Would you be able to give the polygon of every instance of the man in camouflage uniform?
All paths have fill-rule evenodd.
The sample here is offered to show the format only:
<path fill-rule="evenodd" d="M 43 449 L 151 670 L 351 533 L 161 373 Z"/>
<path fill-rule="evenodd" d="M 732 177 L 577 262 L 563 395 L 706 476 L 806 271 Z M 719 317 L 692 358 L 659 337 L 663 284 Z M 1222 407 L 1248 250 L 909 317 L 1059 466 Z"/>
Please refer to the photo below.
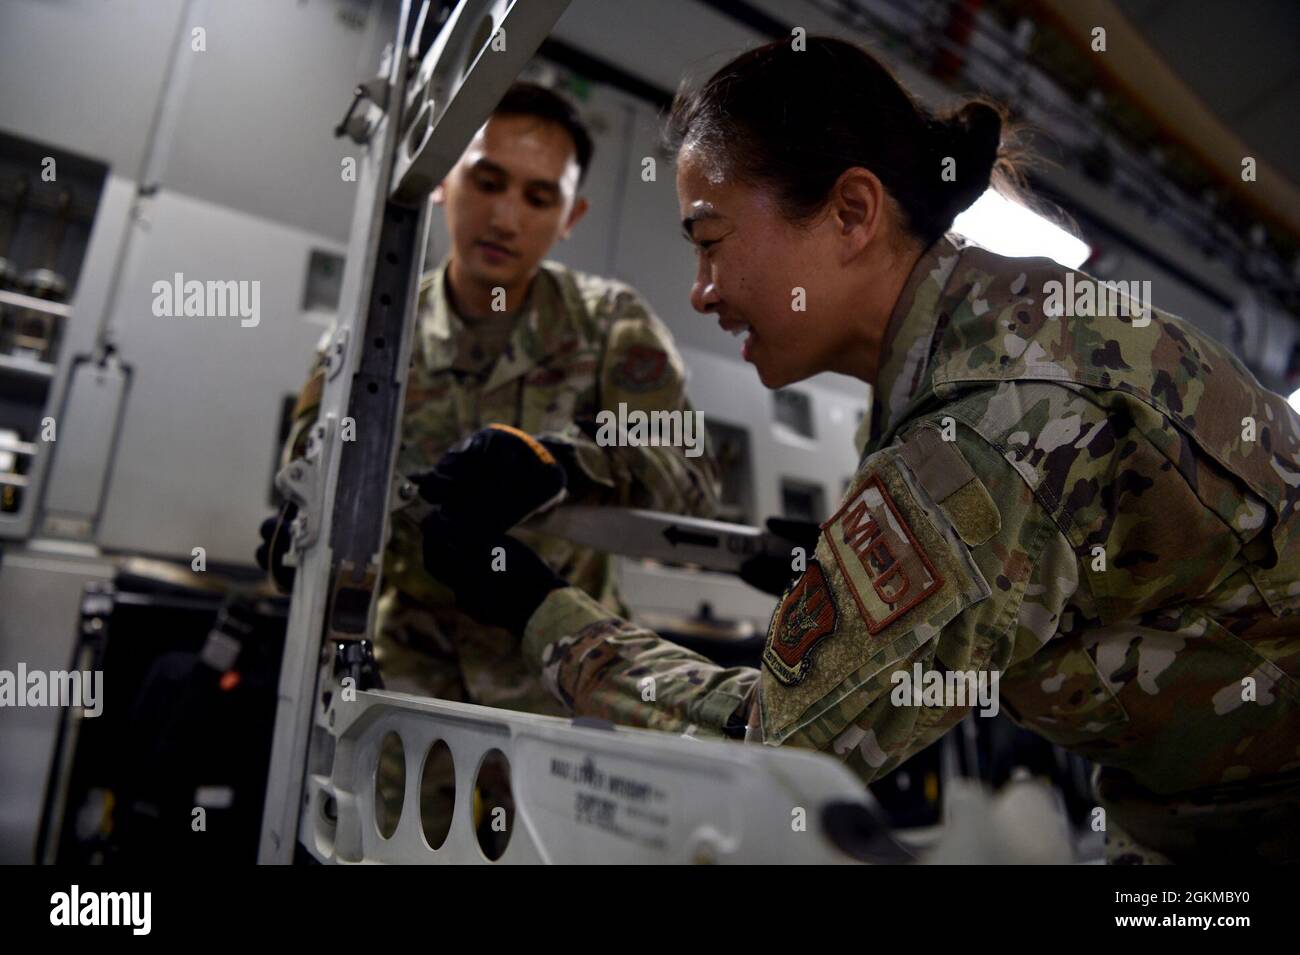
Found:
<path fill-rule="evenodd" d="M 534 589 L 540 600 L 522 632 L 524 655 L 571 710 L 632 725 L 810 747 L 840 756 L 866 783 L 884 775 L 962 720 L 971 706 L 893 704 L 894 673 L 932 670 L 998 673 L 1001 705 L 1020 724 L 1098 763 L 1110 860 L 1300 859 L 1300 630 L 1293 615 L 1300 609 L 1300 418 L 1219 345 L 1177 318 L 1155 313 L 1130 318 L 1116 301 L 1089 316 L 1065 317 L 1047 291 L 1069 271 L 1045 259 L 1009 259 L 944 237 L 915 266 L 889 320 L 860 467 L 839 510 L 822 528 L 816 551 L 771 618 L 761 669 L 719 667 L 619 618 L 576 588 Z M 1075 288 L 1097 283 L 1073 272 Z"/>
<path fill-rule="evenodd" d="M 555 239 L 566 237 L 587 206 L 576 191 L 590 158 L 590 141 L 567 102 L 532 84 L 515 84 L 433 197 L 446 208 L 453 247 L 451 257 L 422 281 L 396 472 L 409 477 L 429 470 L 453 445 L 493 423 L 508 424 L 530 436 L 541 436 L 567 467 L 567 501 L 580 504 L 612 504 L 712 516 L 719 493 L 718 470 L 706 447 L 694 456 L 676 447 L 600 446 L 594 441 L 596 413 L 626 403 L 629 409 L 690 412 L 682 364 L 667 329 L 630 286 L 541 261 Z M 561 714 L 561 707 L 525 665 L 516 639 L 502 629 L 477 623 L 458 610 L 452 592 L 429 576 L 420 559 L 421 535 L 417 519 L 400 510 L 394 514 L 384 564 L 375 651 L 387 689 L 538 713 Z M 521 530 L 516 534 L 599 606 L 621 613 L 609 556 Z M 301 454 L 316 414 L 324 376 L 323 353 L 299 398 L 284 461 Z"/>

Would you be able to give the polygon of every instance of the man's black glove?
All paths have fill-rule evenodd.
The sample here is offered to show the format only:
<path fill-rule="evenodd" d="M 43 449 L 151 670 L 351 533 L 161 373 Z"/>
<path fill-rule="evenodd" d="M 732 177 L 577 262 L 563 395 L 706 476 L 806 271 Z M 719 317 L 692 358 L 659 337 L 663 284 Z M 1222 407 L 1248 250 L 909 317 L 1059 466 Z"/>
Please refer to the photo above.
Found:
<path fill-rule="evenodd" d="M 424 565 L 431 575 L 447 584 L 455 593 L 458 607 L 480 623 L 504 628 L 520 637 L 529 619 L 551 591 L 568 584 L 524 543 L 503 534 L 454 521 L 436 511 L 421 522 Z"/>
<path fill-rule="evenodd" d="M 295 568 L 285 565 L 284 560 L 290 549 L 291 541 L 289 529 L 298 512 L 296 504 L 288 501 L 278 514 L 268 517 L 260 526 L 259 532 L 262 542 L 256 550 L 256 560 L 260 568 L 271 576 L 278 588 L 287 593 L 292 591 L 295 577 Z"/>
<path fill-rule="evenodd" d="M 567 482 L 564 461 L 568 459 L 568 448 L 556 442 L 543 441 L 507 425 L 493 424 L 476 432 L 443 455 L 431 470 L 411 476 L 423 499 L 439 507 L 443 515 L 465 526 L 472 526 L 489 537 L 502 534 L 534 513 L 562 499 Z"/>
<path fill-rule="evenodd" d="M 803 547 L 805 562 L 813 557 L 820 532 L 819 524 L 811 522 L 773 517 L 766 521 L 768 533 L 776 540 L 769 540 L 764 553 L 747 559 L 741 566 L 740 573 L 741 579 L 755 588 L 775 596 L 781 596 L 800 573 L 792 567 L 794 560 L 793 548 Z"/>

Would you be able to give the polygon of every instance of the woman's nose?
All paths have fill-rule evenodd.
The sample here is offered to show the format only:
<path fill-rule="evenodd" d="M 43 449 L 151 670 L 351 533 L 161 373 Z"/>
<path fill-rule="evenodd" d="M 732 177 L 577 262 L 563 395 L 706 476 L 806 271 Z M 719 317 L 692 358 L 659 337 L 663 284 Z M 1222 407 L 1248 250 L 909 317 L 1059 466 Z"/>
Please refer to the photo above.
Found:
<path fill-rule="evenodd" d="M 694 309 L 702 314 L 715 311 L 721 299 L 712 277 L 703 262 L 701 266 L 694 282 L 690 295 L 691 304 Z"/>

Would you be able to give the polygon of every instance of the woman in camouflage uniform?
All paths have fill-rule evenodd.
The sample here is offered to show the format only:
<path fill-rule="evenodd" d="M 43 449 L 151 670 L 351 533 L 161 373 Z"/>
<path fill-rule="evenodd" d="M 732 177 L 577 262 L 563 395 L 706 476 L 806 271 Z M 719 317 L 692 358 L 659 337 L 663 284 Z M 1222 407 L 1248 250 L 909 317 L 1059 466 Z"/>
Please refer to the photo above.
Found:
<path fill-rule="evenodd" d="M 809 37 L 804 51 L 779 42 L 747 52 L 674 104 L 683 227 L 700 255 L 691 304 L 746 337 L 742 354 L 771 389 L 831 370 L 871 384 L 875 405 L 859 436 L 860 467 L 837 511 L 773 615 L 760 668 L 722 668 L 615 616 L 518 549 L 511 553 L 508 600 L 478 607 L 522 635 L 524 655 L 569 709 L 626 724 L 810 747 L 836 755 L 867 782 L 889 772 L 965 717 L 971 701 L 896 693 L 901 674 L 967 674 L 999 689 L 1001 706 L 1020 724 L 1100 765 L 1098 785 L 1112 859 L 1128 861 L 1228 858 L 1294 861 L 1300 854 L 1300 631 L 1294 615 L 1300 607 L 1300 418 L 1225 349 L 1182 320 L 1110 294 L 1094 280 L 1045 258 L 1011 259 L 961 243 L 946 230 L 1003 169 L 1001 113 L 977 101 L 939 118 L 918 105 L 871 55 L 844 41 Z M 447 518 L 462 559 L 453 563 L 445 546 L 426 547 L 426 562 L 460 593 L 483 588 L 491 539 L 466 512 Z"/>

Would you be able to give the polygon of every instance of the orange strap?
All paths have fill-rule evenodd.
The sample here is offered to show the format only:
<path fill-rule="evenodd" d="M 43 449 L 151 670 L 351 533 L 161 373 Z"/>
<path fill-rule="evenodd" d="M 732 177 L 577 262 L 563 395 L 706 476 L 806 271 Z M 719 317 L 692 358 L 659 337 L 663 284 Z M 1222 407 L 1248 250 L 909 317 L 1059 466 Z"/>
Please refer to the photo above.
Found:
<path fill-rule="evenodd" d="M 531 450 L 547 465 L 555 465 L 556 461 L 552 454 L 539 442 L 531 435 L 515 427 L 499 423 L 493 423 L 487 427 L 508 433 L 524 441 Z"/>

